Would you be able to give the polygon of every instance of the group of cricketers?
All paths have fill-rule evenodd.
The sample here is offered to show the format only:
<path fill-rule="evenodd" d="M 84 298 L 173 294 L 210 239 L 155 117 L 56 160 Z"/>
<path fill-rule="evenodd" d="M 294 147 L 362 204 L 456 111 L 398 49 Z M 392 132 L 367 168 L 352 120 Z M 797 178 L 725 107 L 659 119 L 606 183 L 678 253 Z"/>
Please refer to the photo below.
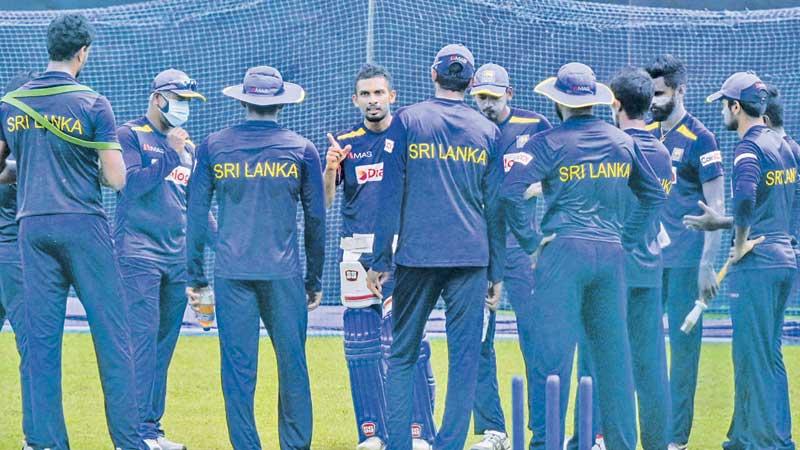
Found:
<path fill-rule="evenodd" d="M 561 376 L 559 442 L 564 442 L 564 422 L 574 355 L 578 349 L 579 371 L 595 381 L 593 440 L 596 449 L 653 450 L 689 448 L 703 326 L 685 334 L 678 329 L 697 299 L 711 299 L 719 288 L 713 264 L 721 247 L 720 229 L 734 228 L 728 283 L 733 325 L 734 409 L 725 450 L 793 450 L 787 376 L 781 354 L 781 328 L 787 300 L 795 292 L 800 149 L 784 132 L 781 95 L 750 72 L 734 73 L 708 101 L 720 101 L 724 124 L 740 138 L 733 151 L 733 215 L 725 215 L 723 157 L 714 134 L 684 108 L 688 69 L 676 56 L 664 55 L 645 68 L 625 67 L 605 86 L 584 63 L 568 63 L 534 89 L 553 102 L 560 124 L 554 127 L 542 114 L 510 106 L 514 92 L 507 70 L 496 64 L 477 65 L 464 45 L 448 44 L 437 53 L 430 71 L 434 96 L 392 112 L 397 95 L 388 70 L 367 64 L 356 74 L 352 102 L 364 116 L 350 128 L 329 134 L 324 166 L 315 145 L 277 122 L 283 106 L 303 102 L 305 91 L 268 65 L 248 69 L 242 83 L 225 88 L 223 94 L 242 103 L 245 120 L 211 134 L 196 146 L 183 127 L 190 118 L 190 101 L 205 101 L 194 80 L 181 70 L 165 69 L 154 78 L 145 115 L 117 127 L 109 100 L 77 81 L 90 53 L 95 31 L 84 16 L 68 13 L 54 18 L 47 31 L 47 71 L 22 73 L 7 84 L 0 108 L 0 309 L 14 328 L 20 360 L 25 450 L 69 450 L 61 398 L 61 350 L 67 293 L 72 285 L 86 311 L 97 355 L 111 440 L 121 450 L 175 450 L 187 447 L 168 439 L 160 423 L 165 410 L 167 374 L 187 302 L 196 307 L 214 295 L 221 353 L 221 377 L 230 443 L 235 450 L 262 449 L 254 417 L 260 322 L 270 335 L 278 366 L 278 441 L 265 448 L 311 449 L 313 416 L 305 347 L 308 312 L 321 304 L 326 212 L 341 185 L 340 265 L 345 355 L 358 431 L 357 450 L 463 450 L 472 418 L 480 440 L 472 450 L 511 450 L 498 392 L 494 347 L 495 313 L 504 291 L 516 314 L 520 346 L 526 365 L 532 449 L 545 448 L 545 383 L 549 374 Z M 432 418 L 437 394 L 424 325 L 439 300 L 445 304 L 449 367 L 443 421 L 437 426 Z M 109 225 L 103 210 L 101 185 L 118 191 L 114 224 Z M 202 262 L 206 247 L 216 252 L 213 294 Z M 663 311 L 668 315 L 671 361 L 668 374 L 662 322 Z M 611 107 L 613 125 L 592 114 L 599 105 Z M 298 205 L 302 208 L 305 267 L 301 267 Z M 538 197 L 546 203 L 544 217 L 536 219 Z M 575 435 L 564 446 L 577 448 Z"/>

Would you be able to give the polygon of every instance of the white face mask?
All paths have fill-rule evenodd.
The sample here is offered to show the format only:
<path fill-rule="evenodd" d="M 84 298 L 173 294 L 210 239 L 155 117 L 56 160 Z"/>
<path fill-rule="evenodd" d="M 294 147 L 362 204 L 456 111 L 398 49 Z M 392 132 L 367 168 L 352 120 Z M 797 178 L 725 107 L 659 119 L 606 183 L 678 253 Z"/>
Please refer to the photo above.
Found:
<path fill-rule="evenodd" d="M 189 104 L 189 100 L 183 101 L 185 100 L 170 99 L 165 97 L 168 102 L 167 108 L 161 110 L 162 114 L 166 120 L 171 126 L 176 127 L 182 126 L 184 124 L 188 121 L 190 112 Z"/>

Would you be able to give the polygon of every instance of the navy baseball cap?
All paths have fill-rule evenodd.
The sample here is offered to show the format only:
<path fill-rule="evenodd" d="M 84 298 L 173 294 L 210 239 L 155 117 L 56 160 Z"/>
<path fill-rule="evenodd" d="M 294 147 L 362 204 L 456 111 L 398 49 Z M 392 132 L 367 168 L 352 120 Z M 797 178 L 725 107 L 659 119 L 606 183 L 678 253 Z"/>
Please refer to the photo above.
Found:
<path fill-rule="evenodd" d="M 768 94 L 766 85 L 762 81 L 754 72 L 737 72 L 730 76 L 723 84 L 720 90 L 708 96 L 706 101 L 710 103 L 724 98 L 739 101 L 753 105 L 762 107 L 762 112 L 766 107 Z"/>
<path fill-rule="evenodd" d="M 227 87 L 221 92 L 227 96 L 237 99 L 243 102 L 259 106 L 300 103 L 304 100 L 305 93 L 302 87 L 296 84 L 284 81 L 278 69 L 268 66 L 257 66 L 247 70 L 242 84 Z"/>
<path fill-rule="evenodd" d="M 449 44 L 439 50 L 434 61 L 433 66 L 437 73 L 445 77 L 452 78 L 457 78 L 465 81 L 469 80 L 473 77 L 475 69 L 474 57 L 469 49 L 463 45 L 459 44 Z"/>
<path fill-rule="evenodd" d="M 187 99 L 196 98 L 206 102 L 205 97 L 197 91 L 197 84 L 196 80 L 190 78 L 185 72 L 175 69 L 168 69 L 159 73 L 154 79 L 152 83 L 152 92 L 171 92 L 182 98 Z"/>
<path fill-rule="evenodd" d="M 504 96 L 510 86 L 510 79 L 506 70 L 500 65 L 492 63 L 488 63 L 481 66 L 475 74 L 473 85 L 469 93 L 473 96 L 483 94 L 498 98 Z"/>
<path fill-rule="evenodd" d="M 614 100 L 614 96 L 610 88 L 596 80 L 596 75 L 590 67 L 581 63 L 574 62 L 563 65 L 559 70 L 556 77 L 549 78 L 541 82 L 534 88 L 535 92 L 545 96 L 557 103 L 570 108 L 579 108 L 597 105 L 611 105 Z"/>

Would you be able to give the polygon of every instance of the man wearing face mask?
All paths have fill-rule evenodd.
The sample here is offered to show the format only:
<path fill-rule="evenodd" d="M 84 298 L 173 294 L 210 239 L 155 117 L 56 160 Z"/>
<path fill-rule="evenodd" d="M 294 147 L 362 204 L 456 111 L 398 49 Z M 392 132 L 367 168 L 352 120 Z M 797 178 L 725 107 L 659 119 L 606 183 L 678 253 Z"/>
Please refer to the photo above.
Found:
<path fill-rule="evenodd" d="M 654 96 L 651 110 L 654 120 L 646 128 L 660 139 L 670 152 L 673 169 L 673 185 L 661 218 L 671 244 L 662 251 L 664 266 L 662 292 L 669 323 L 670 353 L 670 384 L 672 403 L 672 416 L 671 449 L 683 449 L 687 447 L 692 424 L 702 335 L 702 322 L 687 335 L 679 330 L 684 319 L 694 306 L 694 302 L 700 295 L 707 300 L 717 294 L 718 287 L 713 266 L 720 246 L 720 231 L 699 231 L 687 229 L 681 222 L 684 215 L 702 213 L 697 202 L 702 201 L 720 213 L 724 213 L 724 180 L 721 154 L 714 135 L 696 118 L 686 111 L 684 106 L 687 78 L 687 70 L 684 63 L 672 55 L 662 55 L 646 69 L 654 81 Z"/>
<path fill-rule="evenodd" d="M 476 71 L 474 84 L 470 91 L 483 115 L 497 125 L 501 132 L 498 150 L 504 154 L 504 172 L 508 173 L 515 161 L 526 161 L 530 156 L 521 150 L 532 136 L 552 127 L 545 117 L 537 113 L 509 106 L 513 91 L 507 71 L 500 65 L 490 63 L 482 66 Z M 496 372 L 496 357 L 493 343 L 496 326 L 496 310 L 499 304 L 486 302 L 490 311 L 483 339 L 475 405 L 473 413 L 475 433 L 483 435 L 483 440 L 473 446 L 470 450 L 509 450 L 511 445 L 506 432 L 505 420 L 500 402 Z M 506 259 L 504 277 L 505 292 L 516 314 L 520 348 L 526 360 L 532 360 L 534 350 L 530 338 L 535 321 L 531 317 L 531 296 L 533 288 L 533 273 L 530 259 L 512 233 L 508 232 L 506 236 Z M 526 201 L 533 228 L 538 231 L 536 219 L 536 196 Z"/>
<path fill-rule="evenodd" d="M 184 445 L 171 442 L 164 435 L 159 422 L 164 413 L 168 367 L 177 341 L 187 300 L 185 295 L 186 273 L 186 230 L 187 188 L 193 165 L 194 147 L 183 127 L 189 117 L 189 104 L 192 99 L 206 100 L 196 89 L 196 82 L 180 70 L 168 69 L 158 74 L 154 80 L 146 114 L 119 127 L 117 131 L 127 169 L 127 185 L 119 192 L 114 235 L 118 259 L 124 282 L 131 315 L 130 321 L 136 367 L 136 390 L 141 420 L 140 431 L 149 447 L 170 450 L 186 449 Z"/>

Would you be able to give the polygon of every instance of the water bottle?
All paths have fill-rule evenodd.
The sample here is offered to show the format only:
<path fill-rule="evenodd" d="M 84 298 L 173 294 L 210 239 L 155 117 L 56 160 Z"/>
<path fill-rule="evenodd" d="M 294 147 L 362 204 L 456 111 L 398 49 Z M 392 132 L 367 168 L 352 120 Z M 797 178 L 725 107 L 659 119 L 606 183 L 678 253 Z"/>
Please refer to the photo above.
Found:
<path fill-rule="evenodd" d="M 209 331 L 213 324 L 215 319 L 215 310 L 214 293 L 210 288 L 206 288 L 201 291 L 199 301 L 195 310 L 196 319 L 204 331 Z"/>

